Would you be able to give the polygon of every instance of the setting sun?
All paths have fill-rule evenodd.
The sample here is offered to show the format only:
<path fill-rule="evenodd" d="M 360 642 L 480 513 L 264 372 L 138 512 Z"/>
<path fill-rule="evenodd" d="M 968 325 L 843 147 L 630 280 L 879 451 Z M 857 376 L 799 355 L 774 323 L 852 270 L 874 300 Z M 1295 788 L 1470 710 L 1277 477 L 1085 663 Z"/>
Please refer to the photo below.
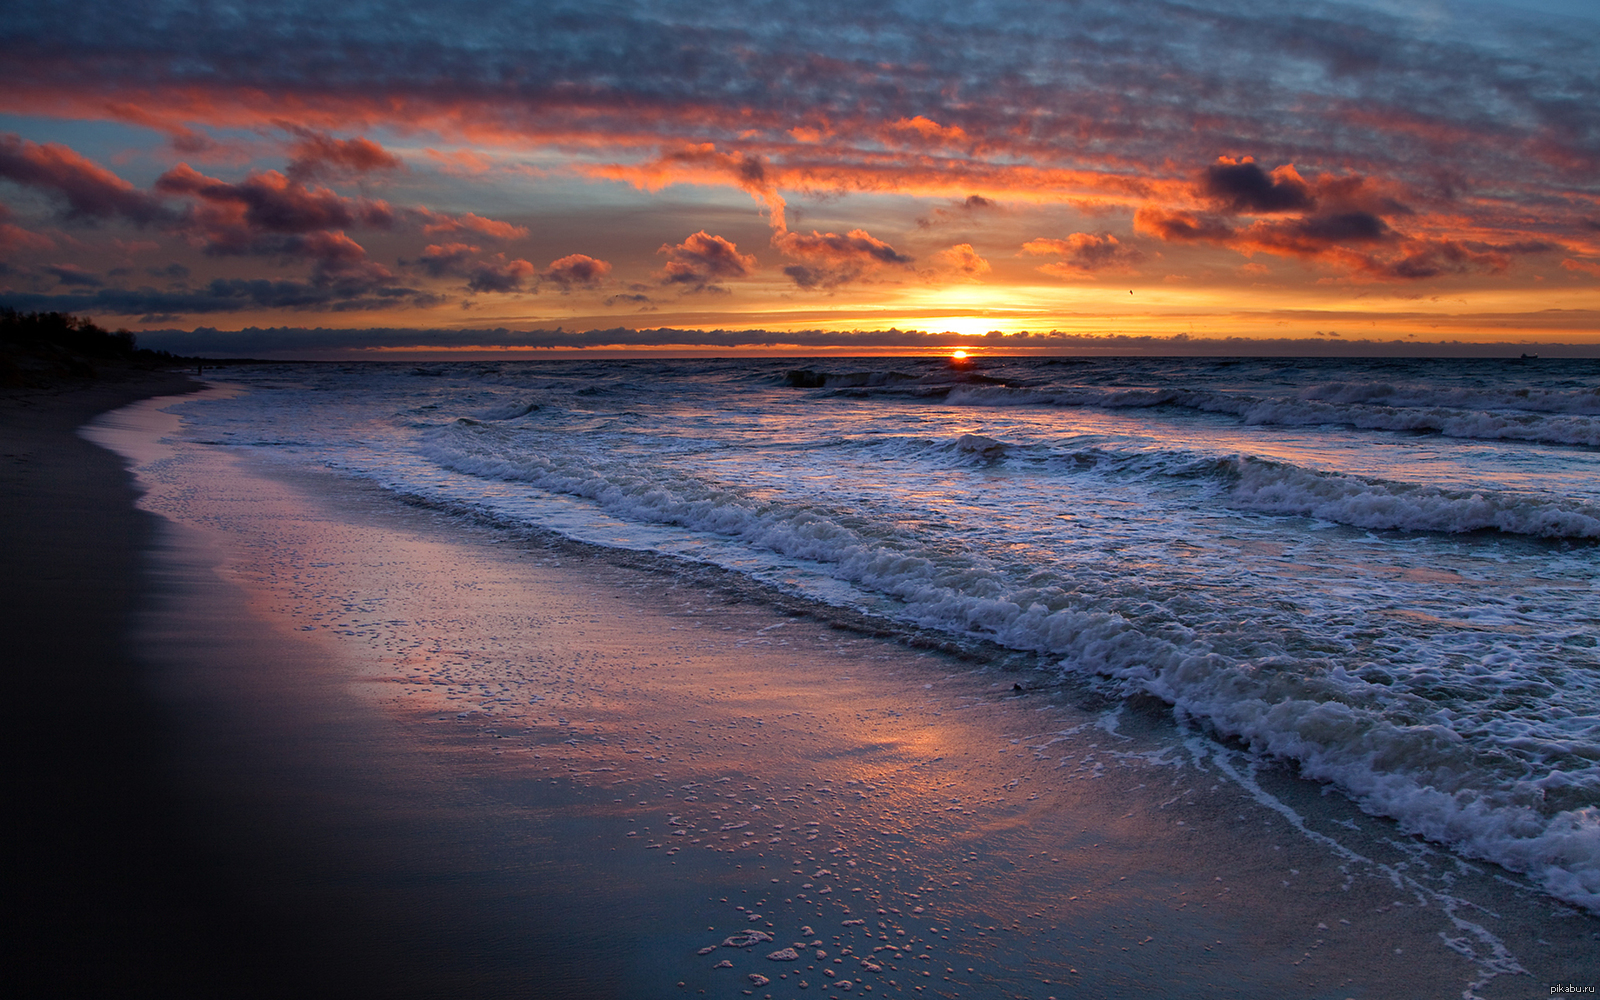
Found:
<path fill-rule="evenodd" d="M 968 352 L 959 349 L 952 352 L 951 356 L 953 360 L 965 360 L 968 356 Z"/>

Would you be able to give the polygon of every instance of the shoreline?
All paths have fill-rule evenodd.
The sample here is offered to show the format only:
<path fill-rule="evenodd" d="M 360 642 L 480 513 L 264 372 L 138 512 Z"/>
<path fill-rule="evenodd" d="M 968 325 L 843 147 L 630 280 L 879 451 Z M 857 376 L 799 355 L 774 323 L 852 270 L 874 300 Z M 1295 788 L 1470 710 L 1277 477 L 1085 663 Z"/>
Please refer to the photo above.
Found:
<path fill-rule="evenodd" d="M 1581 981 L 1594 971 L 1524 940 L 1529 926 L 1514 927 L 1512 963 L 1485 977 L 1485 949 L 1512 925 L 1549 904 L 1426 848 L 1392 844 L 1393 828 L 1270 768 L 1178 732 L 1160 713 L 1088 711 L 1052 697 L 1008 697 L 1011 680 L 933 653 L 833 629 L 652 573 L 574 555 L 405 505 L 360 484 L 197 449 L 158 486 L 183 492 L 189 524 L 143 515 L 146 563 L 127 585 L 150 589 L 134 624 L 169 816 L 186 842 L 209 844 L 186 877 L 212 894 L 213 980 L 295 956 L 329 993 L 354 989 L 369 996 L 743 995 L 747 969 L 770 979 L 754 996 L 836 996 L 813 961 L 800 993 L 759 948 L 696 952 L 749 922 L 744 893 L 756 892 L 776 947 L 797 941 L 801 919 L 834 956 L 877 923 L 886 941 L 906 939 L 942 958 L 915 982 L 884 961 L 879 973 L 855 973 L 868 996 L 1107 996 L 1154 990 L 1172 996 L 1458 996 L 1473 981 L 1483 997 L 1528 995 L 1533 982 Z M 1489 920 L 1436 888 L 1469 885 L 1474 898 L 1505 910 L 1492 932 L 1476 938 L 1464 924 Z M 1348 823 L 1371 858 L 1353 863 L 1317 840 Z M 1550 923 L 1554 943 L 1585 942 L 1586 915 Z M 77 760 L 87 766 L 112 747 L 91 742 Z"/>

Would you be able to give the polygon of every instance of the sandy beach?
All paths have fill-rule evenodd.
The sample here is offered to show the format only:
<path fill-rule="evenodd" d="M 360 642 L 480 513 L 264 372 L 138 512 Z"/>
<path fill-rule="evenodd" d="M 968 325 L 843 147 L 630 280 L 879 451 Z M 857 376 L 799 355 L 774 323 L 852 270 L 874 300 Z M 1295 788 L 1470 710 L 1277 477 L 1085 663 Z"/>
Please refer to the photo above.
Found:
<path fill-rule="evenodd" d="M 1031 674 L 819 624 L 794 608 L 763 603 L 712 573 L 691 579 L 545 537 L 462 521 L 331 475 L 296 473 L 213 448 L 159 443 L 177 424 L 157 400 L 102 418 L 88 434 L 138 467 L 139 500 L 119 458 L 72 433 L 93 412 L 170 385 L 154 381 L 100 397 L 65 394 L 8 411 L 6 505 L 13 530 L 5 585 L 24 653 L 16 739 L 25 840 L 38 850 L 18 871 L 33 962 L 25 995 L 131 994 L 178 987 L 230 995 L 283 992 L 374 996 L 1081 997 L 1524 997 L 1600 980 L 1595 921 L 1492 865 L 1465 862 L 1362 814 L 1344 799 L 1177 724 L 1163 706 L 1113 703 Z"/>

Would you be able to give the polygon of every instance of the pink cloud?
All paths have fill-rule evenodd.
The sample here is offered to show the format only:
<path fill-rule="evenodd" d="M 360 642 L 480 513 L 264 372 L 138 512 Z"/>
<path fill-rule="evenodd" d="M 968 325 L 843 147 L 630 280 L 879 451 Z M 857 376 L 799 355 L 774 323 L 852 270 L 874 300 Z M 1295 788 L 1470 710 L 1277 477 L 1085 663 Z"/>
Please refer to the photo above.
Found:
<path fill-rule="evenodd" d="M 700 230 L 678 245 L 663 244 L 657 252 L 667 255 L 667 261 L 659 277 L 663 285 L 685 285 L 690 292 L 707 291 L 726 291 L 715 283 L 720 280 L 747 277 L 757 265 L 754 255 L 740 253 L 733 241 Z"/>
<path fill-rule="evenodd" d="M 182 162 L 156 180 L 155 190 L 168 194 L 191 197 L 200 203 L 190 219 L 192 229 L 207 242 L 209 250 L 220 253 L 244 253 L 261 251 L 261 234 L 295 234 L 363 225 L 373 228 L 391 228 L 395 213 L 384 201 L 346 198 L 326 188 L 306 186 L 274 170 L 254 172 L 237 185 L 205 176 Z"/>
<path fill-rule="evenodd" d="M 37 144 L 13 134 L 0 135 L 0 177 L 16 183 L 49 191 L 66 201 L 70 217 L 105 219 L 120 217 L 139 225 L 168 221 L 172 216 L 171 211 L 156 198 L 66 147 L 55 143 Z"/>
<path fill-rule="evenodd" d="M 15 251 L 48 251 L 56 248 L 55 242 L 47 237 L 15 225 L 10 221 L 13 216 L 12 212 L 4 205 L 0 203 L 0 253 L 8 254 Z"/>
<path fill-rule="evenodd" d="M 360 174 L 404 169 L 404 163 L 399 157 L 383 149 L 380 145 L 365 138 L 341 139 L 312 129 L 285 123 L 284 127 L 300 138 L 292 146 L 293 157 L 286 170 L 291 179 L 302 182 L 313 177 L 343 174 Z"/>
<path fill-rule="evenodd" d="M 612 269 L 611 263 L 581 254 L 572 254 L 551 262 L 540 274 L 541 281 L 557 285 L 564 291 L 576 286 L 596 287 L 608 276 Z"/>
<path fill-rule="evenodd" d="M 486 262 L 473 269 L 467 288 L 473 292 L 511 293 L 523 290 L 523 282 L 536 274 L 537 270 L 531 262 L 523 259 L 506 260 L 504 255 L 497 254 L 493 261 Z"/>
<path fill-rule="evenodd" d="M 440 277 L 454 273 L 464 273 L 465 268 L 481 250 L 478 246 L 453 242 L 444 244 L 431 244 L 426 246 L 417 263 L 435 277 Z"/>
<path fill-rule="evenodd" d="M 412 209 L 412 214 L 424 221 L 423 231 L 428 234 L 443 233 L 447 234 L 470 233 L 502 240 L 518 239 L 530 235 L 527 228 L 479 216 L 471 212 L 456 216 L 433 212 L 425 208 Z"/>
<path fill-rule="evenodd" d="M 899 253 L 892 246 L 861 229 L 856 229 L 844 234 L 812 232 L 808 235 L 797 232 L 781 232 L 773 237 L 773 245 L 785 254 L 804 262 L 784 268 L 785 272 L 800 288 L 834 288 L 874 273 L 887 266 L 909 267 L 914 259 Z"/>

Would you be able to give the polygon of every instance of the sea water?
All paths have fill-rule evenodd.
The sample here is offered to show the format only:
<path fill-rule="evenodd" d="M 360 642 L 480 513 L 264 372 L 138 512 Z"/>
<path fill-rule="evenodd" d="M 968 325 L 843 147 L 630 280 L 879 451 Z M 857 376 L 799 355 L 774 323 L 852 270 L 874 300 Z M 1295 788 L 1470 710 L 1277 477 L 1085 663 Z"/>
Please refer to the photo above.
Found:
<path fill-rule="evenodd" d="M 944 359 L 538 361 L 266 365 L 232 368 L 225 375 L 241 392 L 180 404 L 187 439 L 350 475 L 475 522 L 546 531 L 685 568 L 709 563 L 817 609 L 1004 655 L 1117 696 L 1161 698 L 1181 721 L 1288 763 L 1412 833 L 1529 875 L 1555 897 L 1600 913 L 1600 361 L 1561 360 L 983 359 L 957 363 Z"/>

